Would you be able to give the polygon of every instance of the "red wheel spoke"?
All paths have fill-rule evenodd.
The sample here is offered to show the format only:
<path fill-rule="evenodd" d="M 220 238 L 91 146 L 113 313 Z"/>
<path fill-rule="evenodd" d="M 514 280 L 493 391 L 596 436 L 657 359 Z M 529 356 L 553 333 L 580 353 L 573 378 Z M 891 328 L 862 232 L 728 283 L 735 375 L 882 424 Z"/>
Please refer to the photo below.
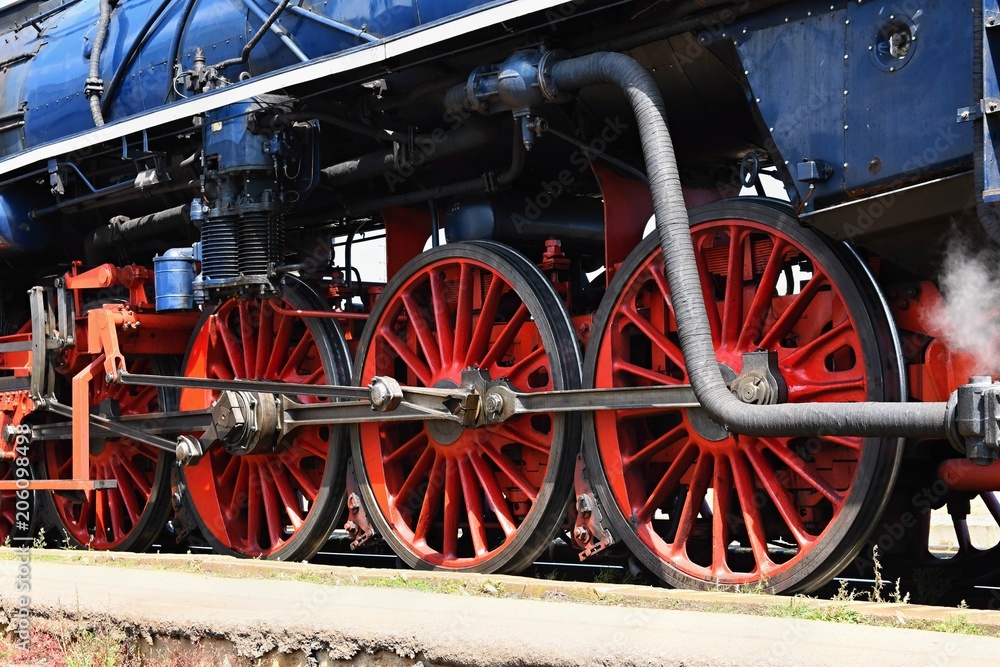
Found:
<path fill-rule="evenodd" d="M 803 287 L 800 293 L 796 295 L 787 309 L 771 327 L 759 344 L 759 349 L 775 349 L 786 335 L 791 331 L 793 326 L 799 321 L 806 309 L 812 302 L 822 287 L 828 285 L 826 277 L 820 274 L 814 274 Z"/>
<path fill-rule="evenodd" d="M 246 475 L 247 481 L 247 494 L 245 499 L 241 500 L 233 497 L 233 503 L 238 509 L 242 502 L 246 502 L 247 512 L 247 519 L 246 524 L 248 545 L 253 549 L 260 550 L 259 538 L 261 527 L 262 514 L 264 513 L 262 491 L 259 475 L 253 462 L 248 459 L 243 467 L 245 471 L 241 469 L 241 473 Z M 235 521 L 230 526 L 236 529 Z"/>
<path fill-rule="evenodd" d="M 231 519 L 238 517 L 244 505 L 247 507 L 248 523 L 259 508 L 257 490 L 257 482 L 252 469 L 253 465 L 251 461 L 238 457 L 232 457 L 231 461 L 236 461 L 236 478 L 232 485 L 233 493 L 230 499 L 228 509 L 228 515 Z M 251 527 L 250 535 L 257 535 Z"/>
<path fill-rule="evenodd" d="M 836 445 L 857 451 L 861 449 L 864 439 L 859 437 L 832 436 L 828 435 L 823 435 L 822 439 L 824 442 Z"/>
<path fill-rule="evenodd" d="M 388 326 L 384 326 L 379 330 L 379 335 L 396 353 L 417 377 L 418 381 L 424 386 L 432 386 L 432 372 L 424 362 L 420 360 L 412 350 L 397 336 L 391 330 Z"/>
<path fill-rule="evenodd" d="M 744 320 L 743 307 L 744 255 L 746 249 L 744 245 L 745 236 L 740 231 L 738 227 L 730 226 L 729 231 L 730 241 L 725 293 L 725 301 L 723 307 L 723 318 L 721 344 L 735 344 L 739 337 L 740 330 Z"/>
<path fill-rule="evenodd" d="M 770 558 L 767 547 L 767 542 L 755 495 L 754 483 L 747 464 L 740 453 L 736 452 L 730 458 L 737 495 L 757 568 L 765 576 L 774 563 Z"/>
<path fill-rule="evenodd" d="M 793 534 L 800 548 L 808 546 L 815 540 L 815 536 L 809 534 L 802 522 L 790 497 L 775 476 L 773 469 L 760 452 L 759 447 L 756 443 L 750 442 L 742 449 L 749 460 L 767 494 L 771 499 L 786 525 Z"/>
<path fill-rule="evenodd" d="M 762 276 L 755 292 L 736 346 L 740 349 L 750 349 L 756 347 L 758 342 L 762 335 L 767 316 L 772 306 L 777 286 L 785 261 L 786 244 L 784 240 L 776 238 Z"/>
<path fill-rule="evenodd" d="M 128 526 L 126 519 L 124 515 L 127 511 L 123 505 L 121 495 L 113 490 L 108 490 L 103 492 L 109 507 L 109 514 L 111 521 L 111 539 L 116 540 L 124 535 Z"/>
<path fill-rule="evenodd" d="M 419 543 L 426 543 L 427 533 L 438 512 L 442 497 L 446 474 L 445 470 L 446 464 L 445 458 L 435 456 L 416 526 L 414 530 L 414 538 Z"/>
<path fill-rule="evenodd" d="M 110 489 L 106 491 L 120 497 L 123 503 L 132 525 L 137 523 L 141 514 L 141 508 L 136 502 L 131 481 L 131 475 L 120 462 L 112 460 L 111 466 L 111 470 L 118 485 L 116 489 Z"/>
<path fill-rule="evenodd" d="M 285 512 L 289 519 L 292 526 L 293 530 L 299 529 L 305 520 L 300 514 L 300 510 L 298 500 L 289 482 L 288 476 L 284 467 L 276 462 L 269 466 L 274 485 L 282 501 Z"/>
<path fill-rule="evenodd" d="M 256 333 L 256 357 L 254 363 L 254 378 L 264 377 L 269 359 L 273 352 L 274 324 L 275 313 L 269 300 L 263 300 L 259 308 L 259 327 Z"/>
<path fill-rule="evenodd" d="M 613 364 L 613 368 L 616 373 L 626 373 L 633 376 L 647 381 L 654 385 L 659 385 L 680 384 L 684 381 L 679 382 L 676 379 L 661 373 L 647 369 L 632 363 L 620 360 L 616 360 Z"/>
<path fill-rule="evenodd" d="M 447 304 L 447 300 L 440 272 L 434 271 L 430 273 L 429 279 L 431 291 L 436 332 L 441 360 L 449 360 L 453 358 L 453 331 Z"/>
<path fill-rule="evenodd" d="M 428 436 L 426 430 L 422 429 L 412 437 L 389 454 L 383 456 L 383 464 L 386 466 L 395 465 L 403 460 L 422 446 L 426 447 L 428 443 Z"/>
<path fill-rule="evenodd" d="M 402 294 L 402 301 L 411 327 L 416 335 L 417 340 L 431 372 L 437 372 L 442 365 L 437 344 L 429 327 L 419 307 L 414 301 L 410 294 Z"/>
<path fill-rule="evenodd" d="M 314 346 L 314 342 L 310 331 L 306 330 L 289 355 L 284 367 L 280 370 L 276 379 L 288 381 L 298 377 L 298 370 L 303 363 L 306 356 Z"/>
<path fill-rule="evenodd" d="M 788 378 L 791 382 L 788 391 L 790 400 L 800 403 L 821 401 L 828 402 L 834 401 L 845 402 L 864 400 L 866 381 L 863 375 L 858 375 L 850 379 L 804 382 L 795 385 L 797 378 L 794 374 L 788 374 Z"/>
<path fill-rule="evenodd" d="M 493 330 L 501 297 L 506 283 L 495 273 L 489 287 L 480 312 L 465 360 L 465 366 L 477 366 L 485 353 Z"/>
<path fill-rule="evenodd" d="M 712 536 L 712 569 L 718 577 L 731 571 L 727 561 L 728 547 L 730 541 L 729 518 L 733 482 L 732 467 L 728 456 L 718 456 L 714 460 L 712 522 L 713 529 Z"/>
<path fill-rule="evenodd" d="M 674 552 L 683 553 L 686 549 L 692 530 L 706 494 L 709 482 L 711 478 L 712 456 L 705 453 L 699 453 L 687 495 L 686 495 L 680 515 L 677 521 L 677 529 L 672 548 Z M 646 506 L 643 510 L 644 518 L 639 520 L 645 521 L 652 516 L 652 511 L 646 512 Z"/>
<path fill-rule="evenodd" d="M 530 420 L 524 419 L 520 419 L 515 421 L 503 423 L 490 429 L 495 433 L 510 439 L 512 442 L 524 445 L 542 453 L 547 454 L 550 450 L 551 446 L 548 438 L 529 431 L 531 424 Z"/>
<path fill-rule="evenodd" d="M 504 532 L 508 537 L 514 534 L 517 528 L 505 498 L 492 470 L 479 452 L 474 451 L 470 453 L 470 461 L 486 497 Z"/>
<path fill-rule="evenodd" d="M 517 486 L 533 503 L 536 499 L 538 494 L 538 489 L 529 481 L 508 456 L 498 449 L 494 449 L 492 445 L 487 445 L 484 449 L 485 454 L 493 461 L 515 486 Z"/>
<path fill-rule="evenodd" d="M 842 494 L 826 481 L 815 468 L 789 449 L 788 445 L 779 439 L 771 438 L 761 438 L 758 440 L 801 477 L 834 504 L 834 506 L 839 506 L 844 500 Z"/>
<path fill-rule="evenodd" d="M 830 355 L 844 347 L 849 347 L 853 349 L 856 336 L 849 319 L 845 320 L 817 338 L 789 352 L 783 361 L 783 365 L 793 368 L 810 360 L 816 360 L 821 363 Z"/>
<path fill-rule="evenodd" d="M 239 344 L 233 332 L 230 330 L 227 322 L 221 318 L 214 317 L 218 334 L 224 348 L 229 365 L 233 372 L 239 377 L 244 378 L 248 377 L 246 369 L 245 359 L 239 347 Z"/>
<path fill-rule="evenodd" d="M 267 464 L 258 463 L 255 467 L 260 479 L 260 485 L 262 493 L 262 501 L 264 508 L 269 539 L 271 548 L 278 546 L 283 541 L 282 536 L 284 525 L 280 508 L 280 502 L 276 492 L 273 478 L 271 472 L 267 468 Z"/>
<path fill-rule="evenodd" d="M 669 359 L 675 364 L 682 368 L 684 367 L 683 355 L 679 347 L 672 342 L 647 319 L 643 317 L 630 305 L 622 307 L 621 311 L 632 323 L 636 325 L 645 336 Z"/>
<path fill-rule="evenodd" d="M 123 455 L 117 458 L 117 462 L 121 469 L 122 473 L 121 478 L 127 477 L 135 486 L 144 498 L 148 499 L 152 492 L 152 487 L 149 480 L 145 474 L 137 469 L 133 461 Z"/>
<path fill-rule="evenodd" d="M 410 499 L 420 482 L 424 480 L 435 461 L 437 457 L 434 448 L 428 447 L 423 452 L 401 486 L 398 493 L 393 497 L 397 507 L 401 505 L 409 505 Z"/>
<path fill-rule="evenodd" d="M 657 438 L 634 454 L 625 457 L 623 461 L 624 466 L 629 467 L 646 461 L 662 451 L 668 448 L 688 435 L 687 429 L 683 424 L 679 424 Z"/>
<path fill-rule="evenodd" d="M 319 491 L 318 487 L 301 467 L 301 458 L 294 461 L 283 461 L 286 469 L 296 482 L 298 490 L 311 503 L 316 501 Z"/>
<path fill-rule="evenodd" d="M 279 377 L 279 370 L 288 353 L 293 328 L 295 320 L 292 316 L 285 316 L 273 312 L 274 318 L 278 323 L 277 330 L 274 336 L 273 344 L 268 351 L 270 357 L 262 377 L 273 379 Z"/>
<path fill-rule="evenodd" d="M 474 473 L 470 470 L 467 460 L 461 459 L 458 463 L 463 494 L 465 501 L 470 532 L 476 554 L 481 557 L 485 555 L 488 551 L 486 534 L 483 522 L 483 515 L 479 488 Z"/>
<path fill-rule="evenodd" d="M 547 390 L 551 389 L 551 376 L 545 386 L 532 387 L 529 383 L 529 379 L 531 375 L 539 370 L 548 368 L 548 358 L 544 348 L 539 347 L 526 355 L 507 371 L 506 376 L 515 388 L 524 389 L 543 390 Z"/>
<path fill-rule="evenodd" d="M 454 346 L 455 350 L 455 358 L 462 359 L 463 351 L 467 352 L 471 343 L 472 327 L 473 296 L 475 285 L 474 270 L 472 264 L 462 263 L 460 272 L 456 311 Z"/>
<path fill-rule="evenodd" d="M 700 281 L 708 315 L 713 341 L 718 345 L 720 341 L 722 327 L 721 322 L 716 304 L 715 289 L 710 276 L 704 254 L 706 238 L 702 238 L 696 245 L 696 259 Z"/>
<path fill-rule="evenodd" d="M 522 304 L 503 328 L 483 359 L 481 368 L 490 368 L 499 363 L 504 354 L 508 351 L 524 325 L 530 317 L 530 313 L 526 305 Z"/>
<path fill-rule="evenodd" d="M 699 458 L 699 449 L 691 443 L 685 445 L 677 457 L 670 465 L 647 499 L 644 505 L 636 515 L 636 521 L 641 524 L 650 520 L 655 512 L 677 489 L 682 477 Z"/>
<path fill-rule="evenodd" d="M 443 554 L 449 558 L 455 558 L 457 553 L 457 542 L 459 527 L 459 514 L 462 501 L 461 483 L 459 478 L 460 474 L 455 459 L 446 459 L 444 499 Z"/>
<path fill-rule="evenodd" d="M 242 344 L 242 353 L 246 369 L 246 378 L 252 379 L 257 377 L 257 369 L 256 365 L 257 351 L 257 341 L 253 324 L 253 317 L 250 311 L 249 302 L 244 301 L 240 301 L 238 307 L 240 331 L 240 335 Z"/>

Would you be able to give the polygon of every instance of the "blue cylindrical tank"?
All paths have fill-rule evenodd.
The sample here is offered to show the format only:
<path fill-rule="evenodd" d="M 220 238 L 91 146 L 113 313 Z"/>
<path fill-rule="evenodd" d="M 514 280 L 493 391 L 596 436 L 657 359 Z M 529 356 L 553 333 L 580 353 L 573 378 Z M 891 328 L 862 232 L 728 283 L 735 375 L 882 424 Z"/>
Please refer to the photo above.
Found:
<path fill-rule="evenodd" d="M 245 44 L 278 5 L 278 0 L 121 0 L 115 4 L 100 67 L 105 89 L 103 104 L 107 123 L 150 110 L 180 98 L 171 89 L 174 72 L 192 68 L 195 49 L 203 49 L 208 65 L 239 56 Z M 99 13 L 99 0 L 66 0 L 63 9 L 55 1 L 37 6 L 43 20 L 13 26 L 13 20 L 24 21 L 26 12 L 8 9 L 11 25 L 0 40 L 0 157 L 94 127 L 84 90 Z M 293 0 L 274 25 L 288 36 L 284 43 L 272 30 L 255 47 L 247 64 L 227 68 L 223 73 L 234 82 L 243 70 L 254 76 L 300 62 L 302 56 L 313 59 L 362 45 L 483 4 L 487 0 Z M 179 65 L 169 62 L 176 43 Z"/>

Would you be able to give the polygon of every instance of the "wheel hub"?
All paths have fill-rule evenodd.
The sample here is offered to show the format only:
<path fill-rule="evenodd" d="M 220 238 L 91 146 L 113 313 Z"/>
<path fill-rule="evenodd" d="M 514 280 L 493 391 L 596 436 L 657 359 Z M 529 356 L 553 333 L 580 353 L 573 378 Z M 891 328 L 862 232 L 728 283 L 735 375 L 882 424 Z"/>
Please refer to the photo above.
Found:
<path fill-rule="evenodd" d="M 279 406 L 275 396 L 271 394 L 240 391 L 223 391 L 213 405 L 212 410 L 213 423 L 218 439 L 229 454 L 237 455 L 260 454 L 274 449 L 279 431 Z"/>
<path fill-rule="evenodd" d="M 461 436 L 465 428 L 463 425 L 457 422 L 442 420 L 429 420 L 426 422 L 429 435 L 437 444 L 444 445 L 450 445 L 455 443 Z M 458 383 L 452 380 L 446 379 L 436 382 L 434 388 L 444 388 L 453 389 L 459 387 Z"/>

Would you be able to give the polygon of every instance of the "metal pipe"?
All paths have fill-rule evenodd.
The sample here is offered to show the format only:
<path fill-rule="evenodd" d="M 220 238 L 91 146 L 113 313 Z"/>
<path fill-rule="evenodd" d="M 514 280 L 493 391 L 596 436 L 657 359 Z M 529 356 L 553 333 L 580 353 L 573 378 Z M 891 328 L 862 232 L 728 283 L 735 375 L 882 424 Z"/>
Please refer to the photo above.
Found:
<path fill-rule="evenodd" d="M 377 176 L 398 169 L 417 166 L 472 149 L 487 143 L 496 135 L 496 125 L 479 122 L 472 122 L 441 134 L 421 135 L 413 138 L 413 143 L 417 148 L 412 156 L 401 161 L 399 151 L 392 149 L 374 152 L 337 164 L 321 169 L 321 177 L 325 184 L 332 187 L 342 186 Z M 414 163 L 418 155 L 420 163 Z"/>
<path fill-rule="evenodd" d="M 334 20 L 322 15 L 314 13 L 300 6 L 292 5 L 288 9 L 293 13 L 339 31 L 349 34 L 368 43 L 372 43 L 380 41 L 378 37 L 364 31 Z M 280 0 L 271 0 L 276 4 Z"/>
<path fill-rule="evenodd" d="M 355 206 L 349 206 L 340 214 L 346 217 L 363 215 L 373 213 L 382 209 L 415 204 L 442 198 L 480 192 L 490 192 L 510 184 L 522 173 L 525 157 L 525 149 L 522 139 L 520 119 L 516 120 L 513 131 L 513 152 L 510 167 L 504 172 L 497 175 L 490 173 L 484 174 L 477 178 L 382 198 L 374 200 L 367 200 Z"/>
<path fill-rule="evenodd" d="M 938 478 L 946 483 L 949 489 L 957 491 L 970 492 L 981 492 L 1000 491 L 1000 461 L 995 461 L 985 465 L 980 465 L 968 459 L 955 458 L 944 461 L 938 468 Z"/>
<path fill-rule="evenodd" d="M 172 0 L 163 0 L 157 8 L 149 17 L 144 25 L 140 30 L 137 38 L 133 40 L 126 54 L 114 74 L 101 100 L 102 117 L 110 114 L 112 102 L 116 96 L 128 69 L 132 64 L 141 48 L 144 47 L 149 37 L 156 30 L 166 8 Z"/>
<path fill-rule="evenodd" d="M 100 76 L 100 59 L 107 36 L 110 23 L 112 9 L 110 0 L 99 0 L 100 13 L 95 36 L 92 46 L 89 61 L 89 71 L 84 90 L 87 97 L 95 126 L 99 127 L 105 124 L 101 107 L 101 97 L 103 93 L 103 81 Z"/>
<path fill-rule="evenodd" d="M 108 225 L 92 230 L 85 240 L 84 245 L 86 251 L 101 249 L 114 246 L 122 241 L 131 241 L 158 235 L 177 229 L 189 223 L 190 219 L 189 212 L 191 206 L 186 204 L 136 218 L 114 218 Z"/>
<path fill-rule="evenodd" d="M 734 433 L 756 436 L 792 436 L 828 435 L 905 437 L 947 437 L 947 403 L 817 403 L 756 406 L 743 403 L 728 390 L 716 358 L 679 176 L 679 171 L 667 122 L 663 98 L 653 76 L 634 59 L 619 53 L 596 53 L 552 64 L 551 78 L 558 88 L 565 91 L 601 84 L 614 84 L 625 93 L 636 118 L 654 206 L 656 227 L 664 257 L 665 272 L 672 296 L 681 347 L 691 383 L 699 400 L 711 418 Z"/>
<path fill-rule="evenodd" d="M 281 28 L 272 21 L 268 25 L 270 31 L 274 33 L 285 46 L 298 58 L 300 62 L 307 62 L 309 58 L 294 42 L 285 30 Z M 262 22 L 267 23 L 270 19 L 267 13 L 259 7 L 251 0 L 243 0 L 248 9 L 256 15 Z"/>
<path fill-rule="evenodd" d="M 211 66 L 212 69 L 220 70 L 230 66 L 244 63 L 248 60 L 252 50 L 263 37 L 277 18 L 289 4 L 290 0 L 281 0 L 273 12 L 267 18 L 258 30 L 244 46 L 239 57 L 225 60 Z"/>

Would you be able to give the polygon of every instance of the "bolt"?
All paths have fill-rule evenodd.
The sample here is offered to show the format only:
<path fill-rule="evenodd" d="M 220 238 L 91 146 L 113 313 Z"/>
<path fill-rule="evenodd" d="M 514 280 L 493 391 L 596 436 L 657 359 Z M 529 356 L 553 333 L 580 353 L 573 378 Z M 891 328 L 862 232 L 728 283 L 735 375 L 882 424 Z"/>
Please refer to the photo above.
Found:
<path fill-rule="evenodd" d="M 574 538 L 577 542 L 581 544 L 587 544 L 590 540 L 590 533 L 585 526 L 576 526 L 574 530 Z"/>
<path fill-rule="evenodd" d="M 486 399 L 486 408 L 487 412 L 491 418 L 498 418 L 504 407 L 504 402 L 502 397 L 495 393 L 490 393 Z"/>
<path fill-rule="evenodd" d="M 344 528 L 353 538 L 358 530 L 357 524 L 353 521 L 347 521 L 344 526 Z"/>
<path fill-rule="evenodd" d="M 105 382 L 110 383 L 114 382 L 114 374 L 110 373 L 107 373 L 105 377 Z"/>
<path fill-rule="evenodd" d="M 359 497 L 354 493 L 349 495 L 347 502 L 347 507 L 351 513 L 356 513 L 360 508 L 361 503 Z"/>

